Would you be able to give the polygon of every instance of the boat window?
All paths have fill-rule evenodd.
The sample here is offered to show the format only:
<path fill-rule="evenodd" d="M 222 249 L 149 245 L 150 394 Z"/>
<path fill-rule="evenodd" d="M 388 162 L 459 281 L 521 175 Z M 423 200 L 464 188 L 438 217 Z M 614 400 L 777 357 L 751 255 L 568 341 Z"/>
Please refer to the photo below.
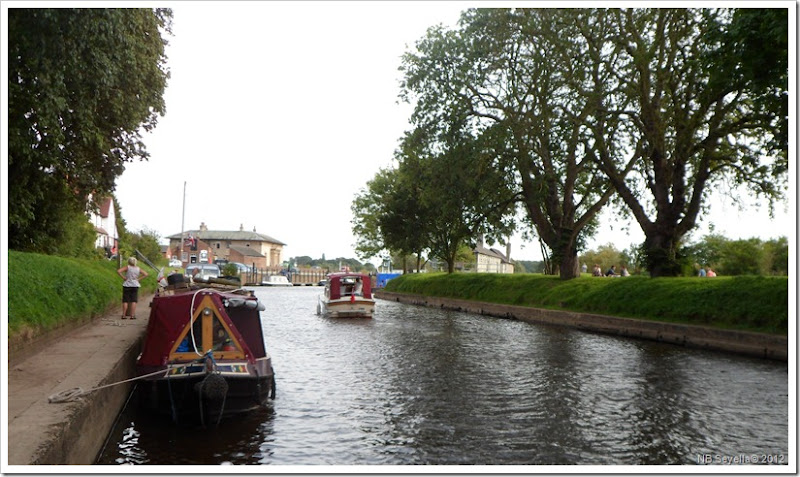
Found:
<path fill-rule="evenodd" d="M 210 298 L 206 297 L 200 305 L 190 329 L 187 325 L 182 334 L 179 343 L 175 344 L 170 354 L 170 360 L 192 360 L 197 359 L 198 353 L 201 354 L 208 350 L 214 351 L 214 356 L 218 359 L 223 357 L 227 358 L 242 359 L 246 358 L 242 343 L 238 342 L 230 328 L 213 308 L 214 304 Z"/>
<path fill-rule="evenodd" d="M 227 330 L 226 329 L 215 316 L 213 321 L 212 340 L 212 348 L 216 351 L 233 351 L 237 349 Z"/>

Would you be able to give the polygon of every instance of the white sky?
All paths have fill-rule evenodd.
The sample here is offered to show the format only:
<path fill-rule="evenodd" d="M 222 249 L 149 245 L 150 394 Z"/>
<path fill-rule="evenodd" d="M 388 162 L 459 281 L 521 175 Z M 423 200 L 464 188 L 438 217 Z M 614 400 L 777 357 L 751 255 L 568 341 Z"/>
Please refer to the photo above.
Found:
<path fill-rule="evenodd" d="M 354 196 L 383 167 L 388 167 L 400 137 L 409 128 L 410 106 L 399 102 L 400 58 L 433 24 L 455 25 L 463 8 L 488 4 L 460 2 L 336 2 L 165 2 L 174 12 L 173 31 L 167 51 L 171 79 L 165 92 L 166 112 L 153 133 L 144 134 L 151 160 L 129 164 L 117 183 L 117 197 L 129 230 L 152 229 L 164 237 L 181 232 L 183 189 L 186 181 L 185 230 L 198 229 L 201 221 L 214 230 L 254 230 L 286 243 L 282 259 L 305 255 L 317 258 L 355 257 L 350 208 Z M 791 201 L 778 208 L 778 219 L 768 220 L 766 208 L 751 207 L 745 215 L 721 201 L 703 223 L 714 222 L 717 232 L 732 238 L 795 236 L 796 198 L 792 168 Z M 589 247 L 613 242 L 620 250 L 645 238 L 636 223 L 624 230 L 610 212 L 604 214 L 604 226 Z M 512 238 L 512 259 L 541 260 L 538 242 L 524 243 L 518 236 Z M 543 4 L 515 2 L 514 6 Z"/>

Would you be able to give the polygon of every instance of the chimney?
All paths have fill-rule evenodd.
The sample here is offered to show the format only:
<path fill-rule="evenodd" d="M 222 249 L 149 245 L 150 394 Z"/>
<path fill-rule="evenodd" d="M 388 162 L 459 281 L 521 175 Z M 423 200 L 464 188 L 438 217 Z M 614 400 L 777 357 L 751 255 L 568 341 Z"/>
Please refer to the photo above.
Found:
<path fill-rule="evenodd" d="M 200 227 L 200 231 L 207 231 L 208 229 L 205 223 L 203 222 L 201 222 Z"/>
<path fill-rule="evenodd" d="M 511 252 L 511 248 L 510 241 L 506 243 L 506 260 L 509 262 L 511 262 L 510 254 Z"/>
<path fill-rule="evenodd" d="M 255 234 L 256 230 L 256 226 L 254 226 L 253 231 Z"/>
<path fill-rule="evenodd" d="M 240 224 L 240 231 L 243 231 L 243 224 Z"/>

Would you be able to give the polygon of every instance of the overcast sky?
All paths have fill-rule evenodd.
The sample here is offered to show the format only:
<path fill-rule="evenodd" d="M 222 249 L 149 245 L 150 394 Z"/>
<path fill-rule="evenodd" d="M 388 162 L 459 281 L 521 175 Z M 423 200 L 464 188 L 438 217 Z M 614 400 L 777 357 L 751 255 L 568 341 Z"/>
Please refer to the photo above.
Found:
<path fill-rule="evenodd" d="M 282 259 L 298 256 L 354 257 L 350 207 L 354 196 L 379 169 L 389 165 L 401 134 L 409 128 L 410 106 L 399 102 L 400 58 L 433 25 L 455 26 L 461 10 L 473 5 L 463 2 L 262 2 L 223 3 L 209 2 L 166 2 L 174 10 L 173 32 L 167 52 L 171 77 L 165 94 L 166 112 L 154 132 L 144 135 L 151 160 L 129 164 L 117 184 L 117 197 L 129 230 L 151 229 L 164 237 L 181 231 L 184 181 L 186 185 L 185 230 L 198 229 L 201 221 L 214 230 L 255 230 L 287 243 Z M 770 220 L 764 207 L 751 207 L 743 214 L 725 200 L 717 198 L 712 216 L 705 217 L 698 238 L 712 221 L 717 232 L 732 238 L 795 236 L 795 207 L 779 206 L 777 220 Z M 604 226 L 590 247 L 612 242 L 621 250 L 644 239 L 638 226 L 615 223 L 613 213 L 603 215 Z M 538 260 L 541 256 L 538 243 L 524 243 L 517 237 L 512 238 L 512 258 Z"/>

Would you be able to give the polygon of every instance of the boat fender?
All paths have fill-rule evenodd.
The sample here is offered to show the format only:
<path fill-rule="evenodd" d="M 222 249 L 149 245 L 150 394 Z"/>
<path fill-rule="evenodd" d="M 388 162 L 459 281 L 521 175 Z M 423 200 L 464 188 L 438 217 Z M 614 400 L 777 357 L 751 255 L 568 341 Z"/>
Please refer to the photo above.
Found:
<path fill-rule="evenodd" d="M 241 298 L 231 298 L 226 301 L 226 306 L 237 307 L 244 306 L 251 309 L 256 309 L 259 311 L 264 311 L 266 308 L 264 304 L 259 300 L 249 300 Z"/>
<path fill-rule="evenodd" d="M 220 401 L 224 399 L 228 390 L 228 384 L 224 377 L 217 373 L 210 373 L 201 381 L 195 384 L 195 391 L 202 395 L 203 398 L 211 401 Z"/>

